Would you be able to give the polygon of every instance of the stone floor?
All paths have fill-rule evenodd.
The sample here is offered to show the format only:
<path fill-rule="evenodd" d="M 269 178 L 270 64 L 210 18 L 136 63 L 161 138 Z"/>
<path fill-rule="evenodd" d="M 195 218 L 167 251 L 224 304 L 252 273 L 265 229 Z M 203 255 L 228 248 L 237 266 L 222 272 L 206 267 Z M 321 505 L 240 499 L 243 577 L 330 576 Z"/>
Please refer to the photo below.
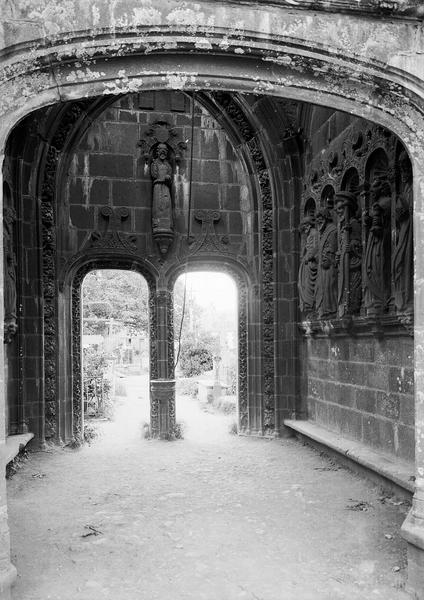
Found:
<path fill-rule="evenodd" d="M 180 399 L 178 418 L 186 422 L 185 440 L 170 442 L 142 440 L 140 424 L 148 406 L 144 383 L 137 377 L 127 379 L 129 394 L 120 404 L 115 423 L 104 424 L 102 437 L 84 449 L 34 453 L 8 484 L 13 559 L 19 574 L 14 591 L 14 600 L 296 600 L 399 600 L 408 598 L 403 590 L 405 573 L 405 546 L 398 533 L 407 507 L 345 470 L 295 440 L 271 440 L 236 437 L 227 434 L 228 419 L 201 411 L 194 400 Z"/>

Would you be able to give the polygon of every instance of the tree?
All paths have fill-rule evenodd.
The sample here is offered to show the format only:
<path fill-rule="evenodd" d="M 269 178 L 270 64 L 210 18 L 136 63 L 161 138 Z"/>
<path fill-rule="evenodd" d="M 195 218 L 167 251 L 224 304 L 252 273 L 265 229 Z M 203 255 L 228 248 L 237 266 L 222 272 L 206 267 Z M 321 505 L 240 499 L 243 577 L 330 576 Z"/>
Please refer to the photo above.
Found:
<path fill-rule="evenodd" d="M 199 342 L 187 341 L 181 344 L 180 359 L 180 366 L 183 376 L 187 377 L 191 377 L 199 375 L 213 368 L 213 358 L 212 347 L 213 343 L 210 338 L 208 339 L 203 339 Z"/>
<path fill-rule="evenodd" d="M 147 335 L 149 323 L 148 312 L 148 287 L 143 277 L 133 271 L 119 270 L 97 270 L 89 273 L 84 280 L 82 289 L 83 315 L 86 333 L 94 333 L 103 334 L 107 332 L 108 321 L 113 320 L 119 322 L 132 335 L 143 334 Z"/>

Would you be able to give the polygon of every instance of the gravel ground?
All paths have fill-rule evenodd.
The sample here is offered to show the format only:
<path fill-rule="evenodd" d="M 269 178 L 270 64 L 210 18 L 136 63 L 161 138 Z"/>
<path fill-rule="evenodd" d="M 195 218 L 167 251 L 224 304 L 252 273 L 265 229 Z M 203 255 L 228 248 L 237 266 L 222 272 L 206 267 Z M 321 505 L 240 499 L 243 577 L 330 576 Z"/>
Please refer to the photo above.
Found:
<path fill-rule="evenodd" d="M 19 573 L 14 590 L 14 600 L 368 600 L 398 600 L 410 598 L 403 592 L 405 575 L 405 544 L 398 533 L 408 507 L 295 440 L 268 440 L 228 435 L 230 418 L 202 412 L 195 400 L 179 398 L 177 418 L 185 422 L 185 439 L 172 442 L 142 439 L 142 422 L 147 417 L 148 405 L 145 381 L 134 376 L 126 379 L 128 396 L 120 401 L 114 423 L 102 423 L 102 435 L 94 443 L 79 450 L 59 449 L 34 454 L 8 483 L 8 491 L 13 561 Z"/>

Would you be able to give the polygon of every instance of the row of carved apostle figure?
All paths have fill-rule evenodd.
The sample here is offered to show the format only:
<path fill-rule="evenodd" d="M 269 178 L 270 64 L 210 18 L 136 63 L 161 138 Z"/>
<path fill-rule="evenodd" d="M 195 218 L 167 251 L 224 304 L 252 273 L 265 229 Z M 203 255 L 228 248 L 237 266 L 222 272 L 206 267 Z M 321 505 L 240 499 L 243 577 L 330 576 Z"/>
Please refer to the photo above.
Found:
<path fill-rule="evenodd" d="M 368 191 L 362 191 L 362 212 L 358 212 L 358 195 L 350 191 L 342 191 L 335 194 L 334 209 L 329 206 L 318 209 L 315 214 L 306 215 L 301 224 L 301 231 L 304 237 L 301 252 L 298 283 L 300 308 L 305 318 L 331 319 L 360 314 L 362 306 L 367 316 L 377 318 L 389 310 L 394 305 L 398 314 L 407 320 L 413 318 L 413 234 L 412 211 L 412 167 L 406 152 L 401 151 L 398 161 L 400 177 L 399 191 L 396 197 L 395 212 L 396 231 L 392 237 L 392 194 L 387 174 L 376 172 L 371 179 Z"/>

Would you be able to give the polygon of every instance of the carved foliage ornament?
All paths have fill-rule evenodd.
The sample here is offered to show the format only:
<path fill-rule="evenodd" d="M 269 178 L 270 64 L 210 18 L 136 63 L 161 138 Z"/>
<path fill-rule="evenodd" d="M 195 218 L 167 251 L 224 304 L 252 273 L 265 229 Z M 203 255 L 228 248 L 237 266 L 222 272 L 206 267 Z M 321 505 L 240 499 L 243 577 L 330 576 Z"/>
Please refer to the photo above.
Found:
<path fill-rule="evenodd" d="M 224 92 L 215 92 L 212 96 L 216 103 L 223 108 L 228 118 L 233 122 L 249 153 L 252 158 L 259 183 L 260 190 L 261 214 L 262 254 L 261 258 L 262 266 L 262 308 L 263 330 L 263 386 L 264 392 L 263 421 L 264 433 L 273 432 L 275 428 L 274 389 L 274 268 L 273 250 L 274 218 L 272 203 L 271 185 L 266 163 L 260 142 L 243 111 L 232 95 Z"/>
<path fill-rule="evenodd" d="M 10 343 L 13 339 L 17 331 L 17 285 L 16 276 L 17 262 L 15 248 L 15 226 L 17 217 L 14 209 L 10 207 L 5 207 L 3 213 L 3 239 L 4 281 L 4 343 Z"/>
<path fill-rule="evenodd" d="M 57 399 L 56 386 L 57 336 L 56 313 L 56 252 L 55 204 L 56 176 L 60 157 L 70 133 L 85 110 L 86 105 L 83 101 L 70 104 L 63 114 L 60 122 L 47 149 L 40 193 L 41 197 L 41 205 L 40 209 L 43 247 L 42 246 L 43 260 L 42 274 L 43 280 L 44 312 L 44 388 L 45 410 L 45 432 L 46 438 L 53 438 L 56 434 L 56 407 Z"/>

